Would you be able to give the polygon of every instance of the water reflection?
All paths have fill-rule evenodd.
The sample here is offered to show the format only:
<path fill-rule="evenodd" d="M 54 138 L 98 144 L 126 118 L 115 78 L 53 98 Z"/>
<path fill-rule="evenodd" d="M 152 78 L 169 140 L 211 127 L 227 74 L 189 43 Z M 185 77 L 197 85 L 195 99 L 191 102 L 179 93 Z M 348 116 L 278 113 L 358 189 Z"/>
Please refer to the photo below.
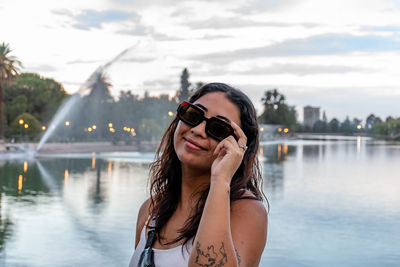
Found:
<path fill-rule="evenodd" d="M 261 158 L 262 164 L 262 173 L 264 180 L 264 188 L 271 194 L 267 197 L 277 197 L 283 189 L 284 177 L 284 161 L 286 161 L 288 157 L 296 153 L 296 146 L 291 146 L 287 144 L 281 143 L 283 144 L 274 144 L 261 146 L 259 154 Z"/>
<path fill-rule="evenodd" d="M 4 262 L 15 262 L 23 266 L 64 266 L 66 261 L 70 266 L 123 266 L 127 264 L 132 248 L 134 239 L 135 217 L 141 203 L 145 198 L 145 189 L 148 165 L 142 164 L 118 162 L 113 164 L 111 160 L 86 158 L 88 159 L 53 159 L 34 162 L 24 162 L 5 162 L 0 169 L 1 178 L 0 211 L 0 266 Z M 76 251 L 82 251 L 85 255 L 76 258 Z M 91 169 L 94 161 L 95 170 Z M 22 258 L 20 251 L 25 251 Z M 115 229 L 126 229 L 121 232 Z M 36 241 L 37 234 L 41 237 Z"/>
<path fill-rule="evenodd" d="M 89 199 L 91 199 L 92 204 L 93 202 L 92 208 L 95 213 L 100 213 L 101 211 L 101 204 L 105 202 L 106 197 L 106 193 L 103 189 L 102 181 L 101 179 L 102 169 L 105 169 L 105 165 L 103 160 L 99 160 L 97 164 L 98 165 L 92 165 L 92 167 L 95 166 L 96 170 L 96 179 L 94 184 L 92 184 L 89 193 Z M 95 163 L 95 157 L 93 157 L 94 161 Z M 105 181 L 103 181 L 104 185 Z M 92 162 L 93 164 L 93 159 Z"/>
<path fill-rule="evenodd" d="M 262 161 L 267 162 L 281 162 L 286 160 L 288 155 L 290 155 L 294 153 L 296 149 L 296 146 L 291 146 L 287 144 L 274 144 L 270 145 L 264 145 L 260 147 L 259 155 L 260 155 Z"/>
<path fill-rule="evenodd" d="M 396 175 L 399 171 L 400 146 L 381 142 L 367 142 L 362 138 L 351 141 L 320 142 L 290 141 L 261 145 L 259 153 L 263 174 L 265 190 L 271 205 L 268 243 L 259 266 L 396 266 L 400 259 L 397 249 L 400 245 L 400 230 L 398 226 L 400 210 L 400 181 Z M 148 161 L 141 163 L 144 158 L 154 158 L 143 153 L 135 156 L 136 162 L 122 154 L 106 156 L 97 154 L 88 154 L 82 158 L 56 158 L 37 161 L 16 161 L 0 162 L 0 265 L 14 266 L 65 266 L 65 261 L 71 266 L 126 266 L 133 249 L 136 215 L 141 204 L 146 198 L 148 171 Z"/>

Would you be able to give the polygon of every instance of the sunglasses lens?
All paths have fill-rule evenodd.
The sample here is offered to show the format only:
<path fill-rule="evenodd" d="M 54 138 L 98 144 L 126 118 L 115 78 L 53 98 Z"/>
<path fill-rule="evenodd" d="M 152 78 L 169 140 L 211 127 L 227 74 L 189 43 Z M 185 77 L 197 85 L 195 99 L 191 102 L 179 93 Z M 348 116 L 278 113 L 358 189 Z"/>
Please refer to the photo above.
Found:
<path fill-rule="evenodd" d="M 233 129 L 230 124 L 216 117 L 213 117 L 209 119 L 206 119 L 202 110 L 195 106 L 187 102 L 183 102 L 178 109 L 178 118 L 185 123 L 193 127 L 199 125 L 203 120 L 207 120 L 206 129 L 206 134 L 220 142 L 222 140 L 232 134 L 236 140 Z"/>
<path fill-rule="evenodd" d="M 180 109 L 179 116 L 179 118 L 185 122 L 186 123 L 192 126 L 198 125 L 203 119 L 203 113 L 195 108 L 189 105 L 186 105 Z"/>
<path fill-rule="evenodd" d="M 220 141 L 233 134 L 233 130 L 230 125 L 223 121 L 217 119 L 211 118 L 207 125 L 207 133 L 212 137 Z"/>

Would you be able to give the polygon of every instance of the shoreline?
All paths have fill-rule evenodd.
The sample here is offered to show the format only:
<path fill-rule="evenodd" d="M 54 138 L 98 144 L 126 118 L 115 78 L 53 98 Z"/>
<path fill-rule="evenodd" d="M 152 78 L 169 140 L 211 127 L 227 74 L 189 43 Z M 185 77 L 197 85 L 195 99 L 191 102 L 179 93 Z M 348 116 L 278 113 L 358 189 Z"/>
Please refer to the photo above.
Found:
<path fill-rule="evenodd" d="M 159 142 L 144 142 L 128 144 L 117 144 L 115 145 L 110 142 L 73 142 L 69 143 L 45 143 L 37 153 L 46 154 L 75 153 L 89 153 L 112 152 L 154 152 L 157 148 Z M 0 153 L 20 153 L 32 151 L 36 151 L 37 143 L 16 143 L 14 144 L 0 144 Z"/>
<path fill-rule="evenodd" d="M 160 140 L 155 141 L 149 141 L 135 142 L 131 144 L 126 144 L 122 142 L 115 144 L 108 142 L 81 142 L 45 143 L 38 152 L 36 149 L 39 143 L 13 143 L 15 144 L 0 142 L 0 156 L 5 155 L 37 152 L 41 154 L 52 154 L 75 153 L 85 153 L 130 152 L 155 152 L 159 144 Z M 400 143 L 392 140 L 384 140 L 364 135 L 345 135 L 327 134 L 305 133 L 297 133 L 285 136 L 278 136 L 272 139 L 264 140 L 260 140 L 260 142 L 292 140 L 309 140 L 332 141 L 355 141 L 360 137 L 366 140 L 385 141 L 391 143 L 400 144 Z"/>

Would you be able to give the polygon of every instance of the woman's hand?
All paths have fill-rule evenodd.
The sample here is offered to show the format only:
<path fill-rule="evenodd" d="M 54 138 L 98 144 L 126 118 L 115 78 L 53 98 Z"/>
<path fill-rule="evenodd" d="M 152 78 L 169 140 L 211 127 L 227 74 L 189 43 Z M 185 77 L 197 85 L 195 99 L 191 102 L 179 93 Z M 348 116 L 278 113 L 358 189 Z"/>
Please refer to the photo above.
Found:
<path fill-rule="evenodd" d="M 232 178 L 236 171 L 239 167 L 243 159 L 245 153 L 245 149 L 239 146 L 246 146 L 247 142 L 247 138 L 242 130 L 235 122 L 231 122 L 231 126 L 233 127 L 235 134 L 239 141 L 236 141 L 234 137 L 230 136 L 221 141 L 216 147 L 214 151 L 214 155 L 216 158 L 213 162 L 211 169 L 211 183 L 218 181 L 226 182 L 226 183 L 230 184 Z"/>

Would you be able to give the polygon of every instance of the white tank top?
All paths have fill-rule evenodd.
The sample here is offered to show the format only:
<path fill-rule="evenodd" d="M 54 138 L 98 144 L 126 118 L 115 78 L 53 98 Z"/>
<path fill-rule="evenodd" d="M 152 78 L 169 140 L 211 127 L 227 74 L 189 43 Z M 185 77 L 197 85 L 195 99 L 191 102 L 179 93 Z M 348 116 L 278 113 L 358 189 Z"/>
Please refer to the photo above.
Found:
<path fill-rule="evenodd" d="M 182 245 L 168 249 L 153 249 L 154 261 L 156 267 L 187 267 L 188 265 L 189 258 L 192 247 L 192 243 L 190 240 L 184 248 Z M 145 236 L 146 223 L 142 229 L 139 242 L 130 260 L 129 267 L 137 267 L 141 254 L 144 249 L 146 242 L 146 234 Z"/>

